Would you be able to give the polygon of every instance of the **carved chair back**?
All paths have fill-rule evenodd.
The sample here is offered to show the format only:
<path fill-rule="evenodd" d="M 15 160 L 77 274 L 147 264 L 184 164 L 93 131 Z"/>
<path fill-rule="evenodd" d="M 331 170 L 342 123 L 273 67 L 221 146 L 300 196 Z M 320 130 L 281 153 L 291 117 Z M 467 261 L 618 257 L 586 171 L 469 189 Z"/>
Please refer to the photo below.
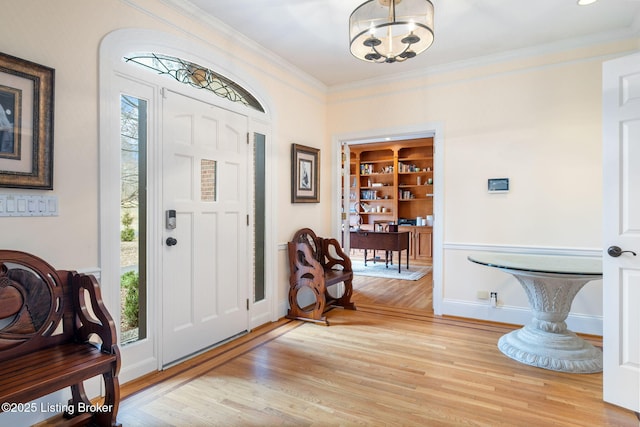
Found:
<path fill-rule="evenodd" d="M 16 251 L 0 250 L 0 361 L 11 359 L 34 350 L 57 345 L 74 340 L 74 316 L 72 296 L 71 272 L 62 270 L 58 271 L 41 259 L 29 254 Z"/>
<path fill-rule="evenodd" d="M 325 262 L 323 251 L 323 247 L 322 238 L 319 238 L 314 232 L 314 231 L 308 228 L 304 228 L 297 231 L 294 235 L 292 242 L 295 243 L 306 243 L 310 248 L 314 259 L 324 266 Z"/>

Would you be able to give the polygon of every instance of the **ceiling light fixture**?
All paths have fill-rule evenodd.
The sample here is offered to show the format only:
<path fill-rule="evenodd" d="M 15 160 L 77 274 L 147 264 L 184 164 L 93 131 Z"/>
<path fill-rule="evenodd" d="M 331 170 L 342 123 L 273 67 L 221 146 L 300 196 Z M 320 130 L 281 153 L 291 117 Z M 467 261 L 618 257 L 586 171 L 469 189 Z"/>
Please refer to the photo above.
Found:
<path fill-rule="evenodd" d="M 577 3 L 580 6 L 584 6 L 592 4 L 596 2 L 598 0 L 578 0 Z"/>
<path fill-rule="evenodd" d="M 413 57 L 430 47 L 434 39 L 433 23 L 434 15 L 434 7 L 430 0 L 369 0 L 357 7 L 351 15 L 349 20 L 350 42 L 350 51 L 356 57 L 368 62 L 385 63 L 401 62 Z"/>

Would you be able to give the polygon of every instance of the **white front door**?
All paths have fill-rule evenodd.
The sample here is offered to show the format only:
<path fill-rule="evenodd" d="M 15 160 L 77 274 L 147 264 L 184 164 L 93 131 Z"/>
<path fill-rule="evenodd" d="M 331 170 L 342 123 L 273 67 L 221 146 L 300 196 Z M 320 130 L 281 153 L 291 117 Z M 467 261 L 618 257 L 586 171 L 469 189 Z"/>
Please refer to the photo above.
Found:
<path fill-rule="evenodd" d="M 603 311 L 604 318 L 603 337 L 603 400 L 640 413 L 640 311 L 638 307 L 640 300 L 640 53 L 603 63 L 603 183 L 604 187 L 603 206 L 604 232 L 603 239 L 605 250 L 603 261 L 604 280 Z"/>
<path fill-rule="evenodd" d="M 253 264 L 247 241 L 248 170 L 247 117 L 165 89 L 163 103 L 163 206 L 166 212 L 175 211 L 175 228 L 171 229 L 166 220 L 163 241 L 163 307 L 162 316 L 163 328 L 162 361 L 165 366 L 244 331 L 248 330 L 248 289 Z"/>

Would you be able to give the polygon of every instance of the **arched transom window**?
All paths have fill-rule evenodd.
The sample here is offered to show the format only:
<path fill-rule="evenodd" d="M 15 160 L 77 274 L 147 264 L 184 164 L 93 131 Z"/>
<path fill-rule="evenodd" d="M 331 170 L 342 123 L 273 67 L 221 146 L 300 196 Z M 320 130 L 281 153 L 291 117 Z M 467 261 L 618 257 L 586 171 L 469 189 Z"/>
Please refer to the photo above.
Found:
<path fill-rule="evenodd" d="M 138 53 L 127 56 L 123 58 L 125 62 L 133 63 L 154 71 L 161 75 L 165 75 L 178 81 L 196 88 L 208 90 L 220 97 L 225 98 L 233 102 L 238 102 L 263 113 L 266 111 L 255 97 L 250 94 L 247 90 L 233 81 L 203 66 L 178 58 L 166 55 L 153 53 Z"/>

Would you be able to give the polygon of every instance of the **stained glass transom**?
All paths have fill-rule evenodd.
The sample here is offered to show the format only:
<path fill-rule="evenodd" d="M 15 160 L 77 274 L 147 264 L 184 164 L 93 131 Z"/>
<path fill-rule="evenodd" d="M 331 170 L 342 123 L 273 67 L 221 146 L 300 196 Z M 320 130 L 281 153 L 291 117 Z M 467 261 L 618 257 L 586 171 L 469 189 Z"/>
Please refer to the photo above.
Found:
<path fill-rule="evenodd" d="M 168 76 L 180 82 L 196 88 L 208 90 L 220 97 L 225 98 L 233 102 L 238 102 L 256 110 L 264 113 L 264 109 L 255 97 L 250 94 L 247 90 L 231 80 L 207 68 L 191 62 L 178 58 L 166 55 L 151 53 L 140 53 L 125 57 L 123 61 L 133 63 L 155 71 L 159 74 Z"/>

